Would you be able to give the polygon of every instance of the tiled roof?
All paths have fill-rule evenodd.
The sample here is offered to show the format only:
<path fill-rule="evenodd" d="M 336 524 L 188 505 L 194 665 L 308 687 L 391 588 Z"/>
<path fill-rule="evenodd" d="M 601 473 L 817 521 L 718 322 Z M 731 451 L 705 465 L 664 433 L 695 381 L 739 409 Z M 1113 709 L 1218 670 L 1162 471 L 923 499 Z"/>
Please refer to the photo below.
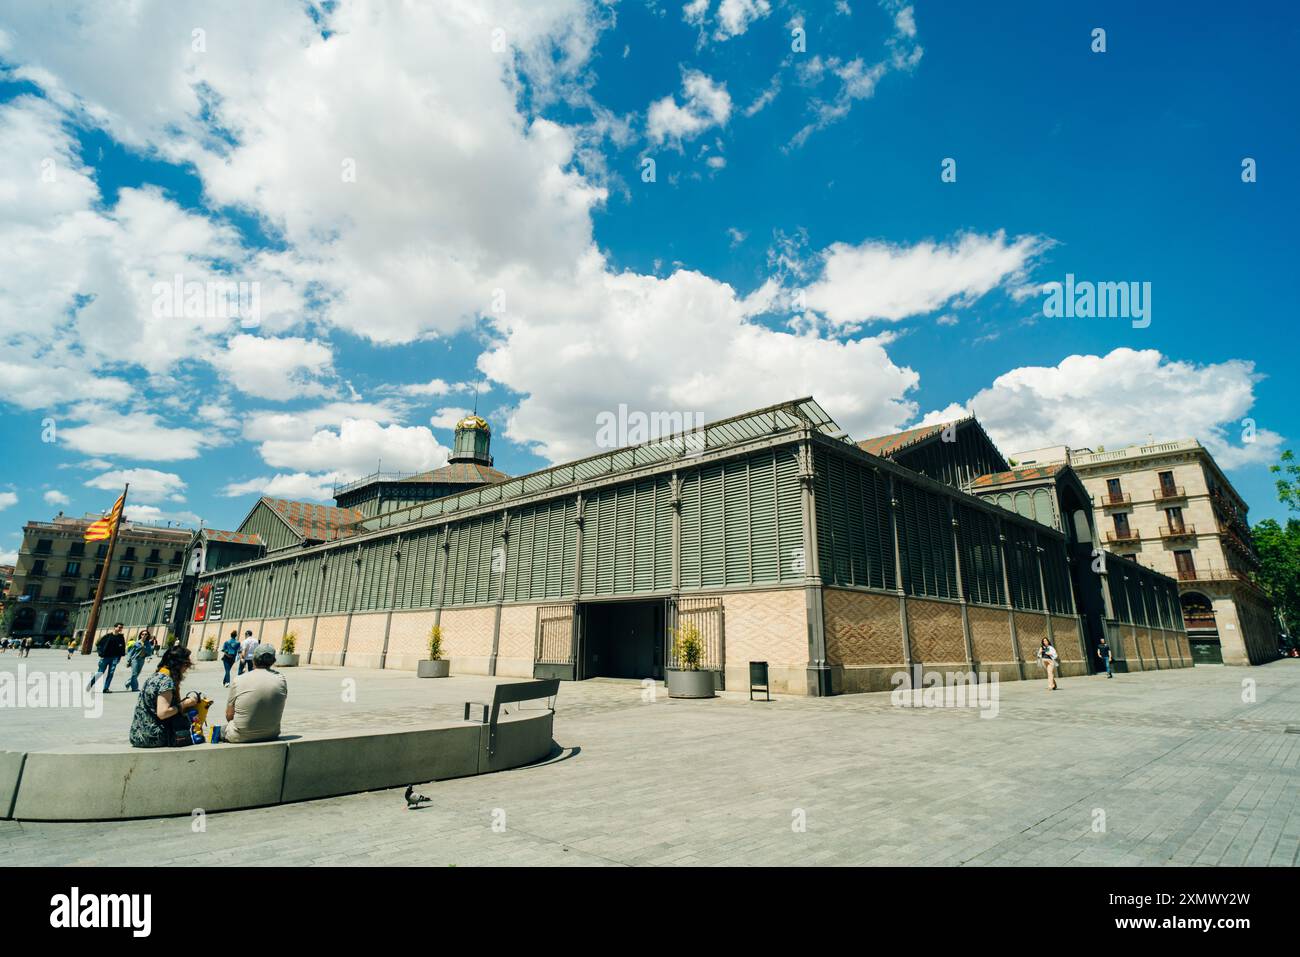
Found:
<path fill-rule="evenodd" d="M 243 533 L 232 531 L 204 528 L 202 534 L 210 541 L 254 545 L 262 545 L 262 538 L 254 533 Z"/>
<path fill-rule="evenodd" d="M 488 466 L 472 462 L 450 463 L 440 468 L 411 476 L 403 480 L 404 482 L 457 484 L 474 485 L 495 483 L 510 478 L 507 474 Z"/>
<path fill-rule="evenodd" d="M 972 481 L 971 487 L 986 487 L 1052 477 L 1061 471 L 1065 466 L 1064 462 L 1040 466 L 1030 466 L 1012 469 L 1008 471 L 988 474 L 979 476 Z"/>
<path fill-rule="evenodd" d="M 888 457 L 906 447 L 913 445 L 941 432 L 947 427 L 957 423 L 951 422 L 919 427 L 909 430 L 868 439 L 858 442 L 858 447 L 869 453 L 883 457 Z"/>
<path fill-rule="evenodd" d="M 318 541 L 329 541 L 355 534 L 356 530 L 353 526 L 364 518 L 359 509 L 329 506 L 297 501 L 267 498 L 262 500 L 283 518 L 306 539 Z"/>

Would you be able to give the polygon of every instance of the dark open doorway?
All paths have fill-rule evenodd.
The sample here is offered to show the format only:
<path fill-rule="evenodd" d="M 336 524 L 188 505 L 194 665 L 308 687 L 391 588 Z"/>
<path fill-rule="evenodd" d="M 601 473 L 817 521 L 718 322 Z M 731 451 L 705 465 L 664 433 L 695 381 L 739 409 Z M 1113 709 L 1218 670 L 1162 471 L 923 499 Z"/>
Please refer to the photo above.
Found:
<path fill-rule="evenodd" d="M 664 675 L 664 653 L 666 601 L 659 600 L 584 603 L 579 606 L 580 620 L 582 678 L 601 677 L 644 678 L 662 679 Z"/>

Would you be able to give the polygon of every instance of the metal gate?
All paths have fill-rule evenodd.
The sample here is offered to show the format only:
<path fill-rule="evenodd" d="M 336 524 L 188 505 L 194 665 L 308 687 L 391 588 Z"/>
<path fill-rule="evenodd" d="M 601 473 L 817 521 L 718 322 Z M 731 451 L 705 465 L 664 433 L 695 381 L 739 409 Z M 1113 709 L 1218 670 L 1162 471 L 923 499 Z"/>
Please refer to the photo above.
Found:
<path fill-rule="evenodd" d="M 560 678 L 566 680 L 576 680 L 574 629 L 574 603 L 539 606 L 537 610 L 535 637 L 534 678 Z"/>
<path fill-rule="evenodd" d="M 717 672 L 717 689 L 725 689 L 725 636 L 723 602 L 722 597 L 699 597 L 695 598 L 678 598 L 673 604 L 673 628 L 680 630 L 689 622 L 697 627 L 704 647 L 699 669 Z M 667 668 L 680 669 L 674 647 L 673 635 L 670 631 L 666 656 Z"/>

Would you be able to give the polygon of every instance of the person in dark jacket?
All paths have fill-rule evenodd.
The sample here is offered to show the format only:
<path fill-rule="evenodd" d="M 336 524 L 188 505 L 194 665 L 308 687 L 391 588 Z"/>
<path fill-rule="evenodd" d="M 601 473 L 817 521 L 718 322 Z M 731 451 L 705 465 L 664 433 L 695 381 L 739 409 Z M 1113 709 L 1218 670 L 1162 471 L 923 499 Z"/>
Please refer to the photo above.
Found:
<path fill-rule="evenodd" d="M 1106 638 L 1102 637 L 1099 642 L 1097 650 L 1098 657 L 1104 662 L 1107 678 L 1113 678 L 1112 657 L 1112 649 L 1108 644 Z"/>
<path fill-rule="evenodd" d="M 117 665 L 126 652 L 126 648 L 123 623 L 116 623 L 112 632 L 100 639 L 97 650 L 99 657 L 97 673 L 92 675 L 87 685 L 87 690 L 91 689 L 99 675 L 104 674 L 105 678 L 102 690 L 106 693 L 111 693 L 110 685 Z"/>

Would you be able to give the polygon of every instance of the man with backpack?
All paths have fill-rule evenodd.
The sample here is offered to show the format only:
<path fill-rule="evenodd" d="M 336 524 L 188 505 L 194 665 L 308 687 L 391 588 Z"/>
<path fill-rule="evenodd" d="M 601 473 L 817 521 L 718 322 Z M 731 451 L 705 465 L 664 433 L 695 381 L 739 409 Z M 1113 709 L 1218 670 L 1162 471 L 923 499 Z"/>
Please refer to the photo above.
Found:
<path fill-rule="evenodd" d="M 126 643 L 122 623 L 115 623 L 113 631 L 101 638 L 96 649 L 99 656 L 98 668 L 96 674 L 92 675 L 86 689 L 90 691 L 99 675 L 105 675 L 103 693 L 111 693 L 110 685 L 117 665 L 126 652 Z"/>

